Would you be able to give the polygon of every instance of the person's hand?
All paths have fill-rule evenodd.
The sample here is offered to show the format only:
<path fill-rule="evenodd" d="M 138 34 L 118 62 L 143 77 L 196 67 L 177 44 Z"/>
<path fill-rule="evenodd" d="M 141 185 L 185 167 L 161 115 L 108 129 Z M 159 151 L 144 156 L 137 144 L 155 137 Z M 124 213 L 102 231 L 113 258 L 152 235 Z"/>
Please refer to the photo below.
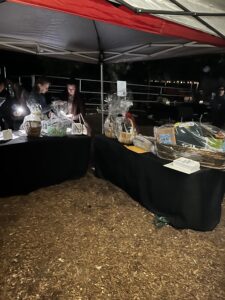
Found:
<path fill-rule="evenodd" d="M 78 115 L 74 115 L 73 118 L 74 122 L 75 121 L 79 120 L 79 113 Z"/>
<path fill-rule="evenodd" d="M 66 117 L 72 120 L 73 120 L 73 114 L 66 114 Z"/>

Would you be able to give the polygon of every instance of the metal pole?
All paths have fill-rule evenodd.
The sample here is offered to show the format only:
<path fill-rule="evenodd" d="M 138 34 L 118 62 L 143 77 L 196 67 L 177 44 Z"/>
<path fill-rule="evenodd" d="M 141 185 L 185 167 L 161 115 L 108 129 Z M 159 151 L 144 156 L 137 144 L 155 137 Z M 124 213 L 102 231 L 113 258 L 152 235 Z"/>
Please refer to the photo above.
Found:
<path fill-rule="evenodd" d="M 102 131 L 102 135 L 104 132 L 104 88 L 103 73 L 103 62 L 101 62 L 100 65 L 100 70 L 101 86 L 101 117 Z"/>
<path fill-rule="evenodd" d="M 4 78 L 6 79 L 7 78 L 6 67 L 4 65 Z"/>
<path fill-rule="evenodd" d="M 34 87 L 35 83 L 35 75 L 33 75 L 31 76 L 32 84 L 32 89 Z"/>

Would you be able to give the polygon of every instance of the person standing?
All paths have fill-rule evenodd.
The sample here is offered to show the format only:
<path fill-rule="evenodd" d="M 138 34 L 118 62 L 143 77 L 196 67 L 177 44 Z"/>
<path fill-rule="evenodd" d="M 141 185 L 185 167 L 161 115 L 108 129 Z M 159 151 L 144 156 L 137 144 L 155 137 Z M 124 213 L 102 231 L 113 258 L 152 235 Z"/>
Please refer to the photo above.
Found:
<path fill-rule="evenodd" d="M 68 105 L 68 115 L 72 115 L 71 116 L 73 120 L 77 120 L 79 118 L 79 114 L 82 114 L 84 117 L 85 112 L 84 110 L 84 106 L 79 94 L 78 89 L 78 88 L 75 81 L 73 80 L 72 80 L 68 82 L 66 86 L 66 90 L 62 98 L 63 101 L 67 101 Z"/>
<path fill-rule="evenodd" d="M 39 78 L 38 78 L 28 98 L 28 99 L 27 103 L 28 107 L 33 105 L 38 104 L 41 106 L 42 111 L 45 111 L 48 107 L 45 95 L 48 91 L 50 85 L 50 81 L 47 78 L 41 77 Z"/>
<path fill-rule="evenodd" d="M 6 79 L 0 77 L 0 98 L 6 98 L 8 96 L 8 92 L 6 88 Z"/>
<path fill-rule="evenodd" d="M 67 113 L 70 118 L 75 122 L 80 122 L 82 118 L 85 126 L 87 130 L 87 135 L 91 135 L 91 128 L 90 126 L 85 119 L 85 113 L 84 104 L 80 97 L 77 85 L 75 81 L 76 80 L 71 80 L 67 83 L 66 87 L 66 91 L 62 98 L 63 101 L 67 101 L 68 104 L 67 109 L 68 109 Z"/>
<path fill-rule="evenodd" d="M 224 86 L 220 86 L 217 94 L 213 101 L 212 106 L 212 124 L 220 128 L 225 129 L 225 88 Z"/>
<path fill-rule="evenodd" d="M 2 129 L 6 129 L 5 118 L 4 120 L 5 116 L 6 105 L 5 103 L 9 96 L 9 93 L 7 89 L 6 79 L 1 77 L 0 78 L 0 130 Z"/>
<path fill-rule="evenodd" d="M 13 125 L 13 129 L 16 130 L 18 130 L 23 122 L 24 117 L 29 114 L 29 109 L 27 106 L 27 102 L 29 94 L 22 85 L 17 82 L 13 82 L 12 85 L 14 93 L 14 98 L 12 102 L 11 109 L 11 120 Z"/>

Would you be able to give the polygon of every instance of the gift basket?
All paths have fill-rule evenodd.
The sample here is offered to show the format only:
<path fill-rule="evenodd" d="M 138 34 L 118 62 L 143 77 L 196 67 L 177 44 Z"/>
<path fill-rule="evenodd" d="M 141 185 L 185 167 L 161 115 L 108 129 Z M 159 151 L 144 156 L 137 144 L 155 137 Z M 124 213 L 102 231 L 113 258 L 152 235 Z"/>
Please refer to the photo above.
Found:
<path fill-rule="evenodd" d="M 27 135 L 27 136 L 32 137 L 39 137 L 41 132 L 41 122 L 37 121 L 26 121 L 25 125 L 24 126 L 25 131 Z"/>
<path fill-rule="evenodd" d="M 185 122 L 183 123 L 170 124 L 154 128 L 154 133 L 156 141 L 156 152 L 159 157 L 165 159 L 169 160 L 173 160 L 181 157 L 185 157 L 199 162 L 201 166 L 217 169 L 225 170 L 225 132 L 217 127 L 195 122 Z"/>
<path fill-rule="evenodd" d="M 64 136 L 67 134 L 67 130 L 68 126 L 71 126 L 71 123 L 67 120 L 62 119 L 57 117 L 52 117 L 48 120 L 43 120 L 42 123 L 42 134 L 48 136 L 60 136 L 58 137 Z"/>
<path fill-rule="evenodd" d="M 133 120 L 131 118 L 127 117 L 117 117 L 116 120 L 116 136 L 119 142 L 123 144 L 132 144 L 133 140 L 136 135 L 136 131 Z"/>
<path fill-rule="evenodd" d="M 105 121 L 104 126 L 104 132 L 107 137 L 112 138 L 117 138 L 119 142 L 123 143 L 124 144 L 131 144 L 135 135 L 136 135 L 136 130 L 134 122 L 131 117 L 127 114 L 129 107 L 133 105 L 133 102 L 129 100 L 125 97 L 121 97 L 114 95 L 109 95 L 107 99 L 105 101 L 107 102 L 108 106 L 108 115 Z"/>
<path fill-rule="evenodd" d="M 23 123 L 21 126 L 22 129 L 24 129 L 28 137 L 39 137 L 41 133 L 41 117 L 42 119 L 41 106 L 38 104 L 33 104 L 29 106 L 29 108 L 31 113 L 29 115 L 25 116 Z"/>
<path fill-rule="evenodd" d="M 67 115 L 68 113 L 68 102 L 66 101 L 58 100 L 54 100 L 56 101 L 52 101 L 51 106 L 51 110 L 56 116 L 61 117 L 65 117 L 69 115 Z"/>
<path fill-rule="evenodd" d="M 88 126 L 84 119 L 83 115 L 80 113 L 77 118 L 77 121 L 72 123 L 72 134 L 79 135 L 88 135 Z"/>
<path fill-rule="evenodd" d="M 56 136 L 61 137 L 66 135 L 68 130 L 68 128 L 71 133 L 72 127 L 72 121 L 71 117 L 67 115 L 68 109 L 68 105 L 66 101 L 63 101 L 59 100 L 57 101 L 53 101 L 51 105 L 51 110 L 52 112 L 49 119 L 45 120 L 42 121 L 42 133 L 43 135 L 52 136 Z"/>
<path fill-rule="evenodd" d="M 115 128 L 116 122 L 115 117 L 114 117 L 111 115 L 109 115 L 106 119 L 104 125 L 104 133 L 107 137 L 112 138 L 116 138 L 116 126 Z"/>

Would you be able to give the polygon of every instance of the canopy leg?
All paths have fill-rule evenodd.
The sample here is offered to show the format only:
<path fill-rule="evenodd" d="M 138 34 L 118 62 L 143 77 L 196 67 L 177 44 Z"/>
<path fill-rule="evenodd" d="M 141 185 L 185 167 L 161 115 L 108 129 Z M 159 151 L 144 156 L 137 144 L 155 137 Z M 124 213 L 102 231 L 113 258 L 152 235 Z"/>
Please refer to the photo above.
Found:
<path fill-rule="evenodd" d="M 103 72 L 103 62 L 101 62 L 100 65 L 100 70 L 101 86 L 101 117 L 102 131 L 102 135 L 104 132 L 104 87 Z"/>

